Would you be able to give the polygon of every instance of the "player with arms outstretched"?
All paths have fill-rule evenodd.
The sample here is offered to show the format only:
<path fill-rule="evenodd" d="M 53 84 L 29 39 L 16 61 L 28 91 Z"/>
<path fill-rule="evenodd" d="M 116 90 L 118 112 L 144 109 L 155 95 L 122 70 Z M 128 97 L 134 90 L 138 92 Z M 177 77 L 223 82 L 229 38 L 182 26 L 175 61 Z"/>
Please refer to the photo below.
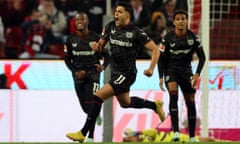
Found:
<path fill-rule="evenodd" d="M 145 76 L 152 76 L 155 67 L 158 61 L 159 55 L 159 51 L 155 43 L 148 37 L 146 33 L 131 23 L 131 17 L 132 9 L 130 5 L 126 3 L 120 2 L 116 4 L 114 16 L 114 21 L 109 22 L 105 27 L 102 33 L 99 41 L 94 44 L 94 50 L 98 51 L 102 51 L 107 41 L 110 45 L 111 65 L 111 78 L 109 82 L 96 92 L 93 98 L 91 107 L 87 118 L 83 127 L 80 131 L 68 134 L 69 138 L 75 141 L 83 142 L 85 138 L 94 125 L 97 117 L 99 114 L 102 105 L 104 101 L 114 96 L 115 96 L 120 104 L 123 108 L 147 108 L 151 109 L 156 112 L 159 116 L 162 121 L 164 118 L 164 114 L 161 108 L 162 102 L 158 101 L 155 102 L 147 100 L 134 96 L 130 97 L 129 94 L 131 85 L 135 82 L 136 78 L 137 71 L 136 66 L 136 58 L 139 48 L 139 44 L 143 44 L 148 50 L 152 51 L 152 56 L 149 68 L 144 71 Z"/>

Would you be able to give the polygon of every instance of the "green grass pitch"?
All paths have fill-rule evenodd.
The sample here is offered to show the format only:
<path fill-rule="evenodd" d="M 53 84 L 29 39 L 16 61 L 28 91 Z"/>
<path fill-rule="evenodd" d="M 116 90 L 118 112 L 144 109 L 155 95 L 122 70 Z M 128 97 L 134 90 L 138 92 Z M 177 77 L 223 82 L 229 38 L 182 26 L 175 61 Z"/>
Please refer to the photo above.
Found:
<path fill-rule="evenodd" d="M 88 142 L 82 144 L 191 144 L 193 143 L 183 142 L 173 142 L 175 143 L 171 142 L 143 142 L 145 143 L 141 142 L 101 142 L 87 143 Z M 17 142 L 1 143 L 0 141 L 0 144 L 80 144 L 76 142 Z M 200 143 L 196 143 L 199 144 L 240 144 L 240 142 L 198 142 Z"/>

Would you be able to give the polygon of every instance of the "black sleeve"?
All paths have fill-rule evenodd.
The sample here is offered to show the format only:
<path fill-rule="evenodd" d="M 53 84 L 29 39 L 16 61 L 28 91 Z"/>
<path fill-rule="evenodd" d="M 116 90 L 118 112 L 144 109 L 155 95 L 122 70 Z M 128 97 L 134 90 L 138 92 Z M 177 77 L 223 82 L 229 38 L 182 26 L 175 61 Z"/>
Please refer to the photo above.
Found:
<path fill-rule="evenodd" d="M 157 64 L 158 68 L 159 78 L 163 78 L 164 74 L 166 61 L 164 53 L 161 52 L 160 55 L 160 57 L 158 61 L 158 66 Z"/>
<path fill-rule="evenodd" d="M 103 49 L 105 50 L 100 54 L 103 56 L 104 60 L 103 65 L 105 69 L 108 65 L 110 61 L 110 56 L 107 49 Z"/>
<path fill-rule="evenodd" d="M 202 45 L 200 41 L 200 38 L 198 36 L 194 35 L 195 41 L 195 51 L 198 57 L 199 61 L 197 67 L 196 72 L 197 74 L 198 72 L 199 76 L 202 70 L 206 59 L 204 51 Z"/>
<path fill-rule="evenodd" d="M 66 46 L 64 50 L 65 54 L 64 61 L 69 70 L 73 72 L 75 70 L 74 67 L 72 58 L 72 54 L 70 49 L 71 47 L 69 43 L 69 41 L 68 39 L 65 45 Z"/>
<path fill-rule="evenodd" d="M 196 49 L 196 53 L 198 57 L 199 61 L 197 67 L 196 72 L 197 74 L 198 72 L 199 76 L 203 68 L 204 64 L 206 60 L 205 54 L 203 50 L 203 47 L 200 47 Z"/>

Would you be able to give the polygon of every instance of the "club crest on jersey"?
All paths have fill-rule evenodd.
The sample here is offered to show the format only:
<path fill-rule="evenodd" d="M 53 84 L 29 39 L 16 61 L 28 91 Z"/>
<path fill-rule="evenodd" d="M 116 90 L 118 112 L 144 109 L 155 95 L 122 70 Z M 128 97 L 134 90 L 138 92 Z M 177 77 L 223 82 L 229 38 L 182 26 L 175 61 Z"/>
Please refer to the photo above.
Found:
<path fill-rule="evenodd" d="M 73 48 L 74 47 L 77 47 L 77 43 L 72 43 Z"/>
<path fill-rule="evenodd" d="M 187 40 L 188 45 L 193 45 L 194 44 L 194 40 L 192 39 L 188 39 L 190 40 Z"/>
<path fill-rule="evenodd" d="M 171 48 L 172 47 L 176 46 L 175 45 L 174 41 L 173 43 L 170 43 Z"/>
<path fill-rule="evenodd" d="M 131 32 L 126 32 L 126 37 L 128 38 L 132 38 L 133 37 L 133 33 Z"/>
<path fill-rule="evenodd" d="M 117 31 L 115 29 L 111 29 L 111 33 L 113 34 Z"/>

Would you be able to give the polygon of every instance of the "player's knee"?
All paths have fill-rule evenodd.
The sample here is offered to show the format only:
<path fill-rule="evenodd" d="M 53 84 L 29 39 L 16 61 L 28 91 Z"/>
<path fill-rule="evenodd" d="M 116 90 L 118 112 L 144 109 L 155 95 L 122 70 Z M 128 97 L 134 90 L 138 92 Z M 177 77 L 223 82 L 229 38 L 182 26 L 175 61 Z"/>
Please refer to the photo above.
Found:
<path fill-rule="evenodd" d="M 120 105 L 122 108 L 128 108 L 130 105 L 130 103 L 126 102 L 121 102 Z"/>

